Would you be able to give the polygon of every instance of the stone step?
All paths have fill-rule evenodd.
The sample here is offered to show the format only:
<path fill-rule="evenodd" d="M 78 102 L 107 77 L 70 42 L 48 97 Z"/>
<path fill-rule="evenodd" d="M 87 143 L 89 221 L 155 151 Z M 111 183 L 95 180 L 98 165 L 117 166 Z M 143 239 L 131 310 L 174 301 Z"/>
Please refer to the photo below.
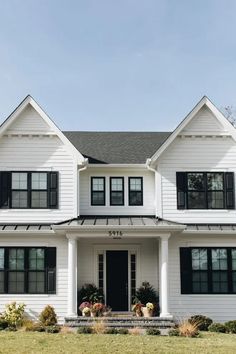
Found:
<path fill-rule="evenodd" d="M 167 318 L 153 317 L 148 318 L 143 317 L 127 316 L 122 318 L 116 317 L 83 317 L 71 318 L 69 317 L 65 318 L 65 325 L 72 327 L 83 327 L 85 326 L 90 327 L 94 325 L 94 323 L 98 323 L 100 322 L 104 323 L 104 326 L 109 327 L 120 327 L 133 328 L 137 327 L 140 328 L 144 328 L 153 327 L 161 329 L 169 329 L 175 326 L 175 322 L 171 319 Z"/>

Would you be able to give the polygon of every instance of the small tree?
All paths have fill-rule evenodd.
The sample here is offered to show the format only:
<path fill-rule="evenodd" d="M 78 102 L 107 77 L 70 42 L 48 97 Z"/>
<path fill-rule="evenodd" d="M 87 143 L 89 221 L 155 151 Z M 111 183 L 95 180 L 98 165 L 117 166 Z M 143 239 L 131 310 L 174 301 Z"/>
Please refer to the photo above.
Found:
<path fill-rule="evenodd" d="M 39 317 L 40 322 L 45 326 L 52 326 L 57 324 L 57 316 L 53 307 L 49 305 L 47 305 L 41 313 Z"/>

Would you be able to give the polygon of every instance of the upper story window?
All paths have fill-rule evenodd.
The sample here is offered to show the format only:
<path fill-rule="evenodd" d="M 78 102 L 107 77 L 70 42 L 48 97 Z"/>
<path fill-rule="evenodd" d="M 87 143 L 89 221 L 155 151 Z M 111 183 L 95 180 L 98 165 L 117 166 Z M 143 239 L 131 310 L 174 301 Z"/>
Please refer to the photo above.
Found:
<path fill-rule="evenodd" d="M 31 208 L 37 209 L 41 209 L 58 208 L 58 172 L 7 172 L 3 171 L 5 172 L 0 172 L 0 208 L 26 209 Z"/>
<path fill-rule="evenodd" d="M 110 177 L 110 204 L 111 206 L 115 206 L 124 205 L 124 178 L 122 177 Z"/>
<path fill-rule="evenodd" d="M 41 248 L 37 247 L 30 248 L 20 247 L 0 247 L 0 294 L 22 294 L 26 293 L 33 294 L 54 294 L 56 291 L 56 248 L 52 247 Z"/>
<path fill-rule="evenodd" d="M 177 172 L 177 205 L 178 209 L 234 209 L 234 174 L 231 172 Z"/>
<path fill-rule="evenodd" d="M 91 180 L 91 205 L 96 206 L 104 206 L 105 204 L 105 177 L 92 177 Z"/>
<path fill-rule="evenodd" d="M 138 206 L 143 205 L 143 178 L 141 177 L 129 177 L 129 205 L 132 206 Z"/>

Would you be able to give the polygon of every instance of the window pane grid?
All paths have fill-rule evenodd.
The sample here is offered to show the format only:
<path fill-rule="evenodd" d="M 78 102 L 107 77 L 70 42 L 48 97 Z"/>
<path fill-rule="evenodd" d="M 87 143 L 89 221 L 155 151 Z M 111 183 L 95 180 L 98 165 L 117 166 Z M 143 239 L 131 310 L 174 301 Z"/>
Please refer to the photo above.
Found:
<path fill-rule="evenodd" d="M 142 177 L 129 177 L 129 205 L 132 206 L 139 206 L 143 205 L 143 186 Z"/>
<path fill-rule="evenodd" d="M 48 185 L 48 172 L 11 172 L 11 208 L 21 209 L 32 208 L 43 209 L 47 209 L 49 204 L 49 191 L 50 189 Z"/>
<path fill-rule="evenodd" d="M 104 205 L 105 205 L 105 178 L 103 177 L 92 177 L 91 182 L 91 205 L 95 206 Z"/>
<path fill-rule="evenodd" d="M 99 254 L 98 257 L 98 285 L 99 289 L 103 291 L 104 289 L 104 256 L 103 254 Z"/>
<path fill-rule="evenodd" d="M 191 248 L 191 256 L 192 270 L 191 274 L 192 282 L 192 293 L 200 293 L 223 294 L 236 293 L 236 249 L 228 248 L 219 248 Z"/>
<path fill-rule="evenodd" d="M 32 294 L 40 294 L 47 293 L 46 278 L 46 274 L 47 269 L 45 263 L 45 249 L 36 247 L 37 248 L 0 248 L 0 293 L 17 294 L 29 293 Z"/>
<path fill-rule="evenodd" d="M 226 195 L 224 179 L 224 173 L 218 172 L 206 173 L 208 172 L 187 172 L 187 205 L 188 209 L 225 209 L 225 201 Z"/>
<path fill-rule="evenodd" d="M 124 179 L 120 177 L 111 177 L 110 180 L 110 205 L 124 205 Z"/>

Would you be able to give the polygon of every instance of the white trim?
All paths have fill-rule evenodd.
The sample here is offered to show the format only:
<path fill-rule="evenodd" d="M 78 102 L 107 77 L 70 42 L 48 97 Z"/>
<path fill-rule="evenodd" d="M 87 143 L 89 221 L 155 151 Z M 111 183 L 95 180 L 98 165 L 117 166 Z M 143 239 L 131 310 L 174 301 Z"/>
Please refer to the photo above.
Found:
<path fill-rule="evenodd" d="M 142 164 L 126 164 L 128 163 L 120 164 L 95 164 L 89 163 L 88 166 L 90 168 L 100 168 L 104 169 L 109 168 L 121 168 L 144 169 L 146 168 L 146 163 Z"/>
<path fill-rule="evenodd" d="M 197 104 L 193 109 L 184 119 L 177 127 L 173 132 L 150 159 L 152 163 L 156 161 L 160 156 L 169 146 L 175 139 L 185 127 L 194 117 L 204 105 L 206 105 L 214 115 L 216 118 L 230 134 L 236 142 L 236 130 L 232 125 L 226 118 L 216 107 L 205 95 Z"/>
<path fill-rule="evenodd" d="M 117 245 L 105 244 L 101 244 L 97 245 L 94 245 L 94 281 L 97 287 L 98 285 L 98 256 L 99 254 L 103 254 L 104 258 L 104 286 L 105 304 L 106 302 L 107 293 L 106 284 L 106 251 L 113 251 L 119 250 L 128 251 L 128 312 L 131 308 L 131 270 L 130 266 L 131 260 L 131 254 L 136 254 L 136 286 L 137 288 L 139 283 L 140 285 L 140 268 L 141 264 L 140 259 L 140 245 L 136 244 L 121 244 Z"/>
<path fill-rule="evenodd" d="M 36 111 L 41 117 L 49 126 L 56 134 L 65 145 L 68 149 L 71 154 L 76 160 L 76 162 L 84 163 L 86 160 L 82 155 L 73 145 L 56 125 L 42 109 L 33 98 L 29 95 L 25 97 L 25 98 L 20 104 L 10 115 L 2 124 L 0 127 L 0 137 L 2 137 L 3 136 L 5 131 L 9 128 L 26 107 L 30 104 Z M 43 135 L 40 132 L 39 135 Z M 20 135 L 24 135 L 23 133 Z"/>

